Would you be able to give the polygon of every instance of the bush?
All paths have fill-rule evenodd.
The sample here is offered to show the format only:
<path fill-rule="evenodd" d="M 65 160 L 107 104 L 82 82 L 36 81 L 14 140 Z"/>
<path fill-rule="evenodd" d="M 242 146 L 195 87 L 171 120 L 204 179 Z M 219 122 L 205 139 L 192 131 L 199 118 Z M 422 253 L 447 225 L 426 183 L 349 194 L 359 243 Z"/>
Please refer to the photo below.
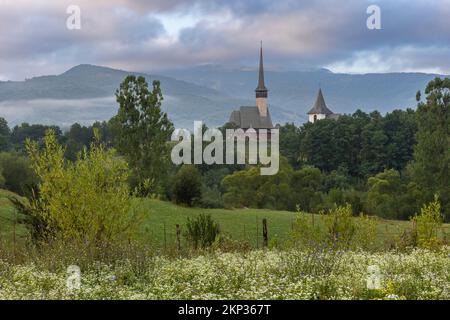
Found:
<path fill-rule="evenodd" d="M 367 250 L 374 249 L 376 244 L 377 228 L 377 217 L 373 217 L 365 215 L 362 213 L 360 213 L 360 216 L 354 221 L 356 229 L 356 231 L 353 242 L 352 247 L 361 248 Z"/>
<path fill-rule="evenodd" d="M 91 145 L 89 151 L 84 150 L 75 162 L 64 162 L 64 148 L 57 143 L 54 131 L 48 130 L 44 139 L 44 149 L 40 150 L 36 142 L 27 141 L 26 146 L 32 166 L 40 181 L 37 188 L 37 192 L 30 202 L 33 215 L 37 216 L 46 224 L 44 238 L 53 237 L 63 240 L 80 241 L 89 244 L 107 244 L 115 240 L 127 240 L 133 235 L 140 222 L 139 215 L 131 213 L 131 198 L 127 182 L 129 171 L 127 164 L 115 156 L 113 150 L 105 150 L 104 146 L 98 143 L 99 138 L 96 134 L 96 142 Z"/>
<path fill-rule="evenodd" d="M 214 222 L 210 215 L 201 214 L 196 217 L 187 219 L 187 231 L 186 236 L 188 240 L 192 245 L 194 249 L 201 248 L 206 248 L 212 245 L 216 239 L 220 232 L 220 228 L 218 224 Z"/>
<path fill-rule="evenodd" d="M 352 217 L 352 210 L 351 205 L 347 204 L 348 205 L 337 207 L 336 209 L 330 210 L 328 214 L 323 215 L 324 222 L 328 238 L 331 243 L 335 244 L 340 247 L 349 248 L 354 237 L 356 232 L 356 227 L 354 221 Z"/>
<path fill-rule="evenodd" d="M 294 247 L 300 246 L 306 248 L 325 246 L 331 247 L 337 249 L 352 249 L 356 248 L 369 249 L 374 248 L 376 236 L 376 228 L 377 224 L 375 219 L 362 214 L 357 218 L 352 216 L 352 210 L 351 205 L 347 205 L 337 207 L 326 212 L 322 211 L 320 215 L 307 214 L 303 212 L 299 212 L 295 220 L 291 233 L 291 239 Z"/>
<path fill-rule="evenodd" d="M 173 181 L 173 185 L 172 189 L 174 201 L 178 204 L 183 204 L 191 206 L 198 202 L 201 197 L 201 176 L 198 170 L 195 166 L 191 165 L 184 165 L 176 174 Z"/>
<path fill-rule="evenodd" d="M 228 234 L 224 233 L 220 233 L 216 238 L 213 244 L 212 245 L 212 249 L 215 251 L 219 251 L 223 253 L 226 252 L 236 252 L 247 253 L 251 251 L 252 247 L 250 243 L 246 240 L 235 240 Z"/>
<path fill-rule="evenodd" d="M 438 232 L 442 224 L 441 206 L 438 197 L 439 196 L 435 196 L 435 200 L 428 204 L 423 206 L 421 210 L 420 214 L 416 215 L 412 220 L 415 225 L 417 237 L 417 244 L 421 247 L 432 248 L 438 245 L 439 242 L 438 237 Z"/>
<path fill-rule="evenodd" d="M 323 242 L 324 237 L 324 233 L 323 226 L 318 217 L 313 214 L 308 214 L 299 210 L 299 206 L 297 206 L 297 214 L 292 227 L 291 236 L 292 244 L 295 247 L 299 246 L 302 247 L 309 247 L 313 245 L 317 245 Z"/>

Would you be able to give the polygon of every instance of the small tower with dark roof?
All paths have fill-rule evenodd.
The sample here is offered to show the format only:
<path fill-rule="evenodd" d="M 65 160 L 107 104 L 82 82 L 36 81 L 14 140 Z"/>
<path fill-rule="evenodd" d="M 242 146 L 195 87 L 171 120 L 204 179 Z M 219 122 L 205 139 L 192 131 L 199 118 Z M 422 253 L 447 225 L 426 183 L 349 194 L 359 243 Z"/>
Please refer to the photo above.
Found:
<path fill-rule="evenodd" d="M 256 103 L 259 113 L 261 117 L 267 117 L 267 109 L 268 109 L 267 105 L 268 91 L 266 87 L 265 88 L 264 77 L 263 55 L 262 41 L 261 44 L 260 52 L 259 73 L 258 87 L 255 89 L 256 97 Z"/>
<path fill-rule="evenodd" d="M 309 122 L 314 123 L 315 121 L 331 117 L 331 118 L 335 118 L 338 117 L 338 114 L 334 114 L 327 106 L 321 89 L 320 88 L 315 102 L 313 106 L 309 112 L 308 113 L 309 118 Z"/>

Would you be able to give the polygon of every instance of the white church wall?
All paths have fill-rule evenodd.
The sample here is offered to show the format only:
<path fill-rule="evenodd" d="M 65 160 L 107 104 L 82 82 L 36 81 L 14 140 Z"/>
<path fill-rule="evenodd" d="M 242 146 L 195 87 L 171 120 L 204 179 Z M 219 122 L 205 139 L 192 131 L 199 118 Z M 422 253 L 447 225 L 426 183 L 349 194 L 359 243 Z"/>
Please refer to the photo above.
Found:
<path fill-rule="evenodd" d="M 309 117 L 309 122 L 314 123 L 316 119 L 317 120 L 321 120 L 326 118 L 326 115 L 324 114 L 310 114 Z"/>

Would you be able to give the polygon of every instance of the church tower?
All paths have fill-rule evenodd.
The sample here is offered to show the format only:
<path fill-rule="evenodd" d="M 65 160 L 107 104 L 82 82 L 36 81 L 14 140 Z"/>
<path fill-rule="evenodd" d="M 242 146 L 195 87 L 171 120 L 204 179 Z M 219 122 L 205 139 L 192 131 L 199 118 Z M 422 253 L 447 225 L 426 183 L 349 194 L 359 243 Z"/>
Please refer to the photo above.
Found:
<path fill-rule="evenodd" d="M 247 129 L 251 128 L 256 130 L 263 129 L 273 129 L 274 127 L 272 121 L 270 112 L 268 109 L 267 96 L 268 98 L 268 91 L 265 86 L 264 77 L 263 56 L 262 41 L 261 43 L 259 67 L 259 76 L 258 85 L 255 90 L 256 96 L 256 106 L 242 106 L 237 110 L 232 111 L 228 123 L 232 124 L 238 128 Z"/>
<path fill-rule="evenodd" d="M 319 120 L 327 118 L 336 118 L 340 115 L 334 114 L 327 106 L 321 89 L 320 88 L 315 102 L 313 106 L 309 112 L 308 113 L 309 118 L 309 122 L 313 123 Z"/>
<path fill-rule="evenodd" d="M 265 88 L 264 77 L 263 56 L 262 41 L 261 43 L 260 54 L 259 71 L 259 75 L 258 86 L 255 91 L 256 95 L 256 103 L 259 113 L 261 117 L 267 117 L 268 111 L 267 99 L 268 95 L 268 91 L 266 87 Z"/>

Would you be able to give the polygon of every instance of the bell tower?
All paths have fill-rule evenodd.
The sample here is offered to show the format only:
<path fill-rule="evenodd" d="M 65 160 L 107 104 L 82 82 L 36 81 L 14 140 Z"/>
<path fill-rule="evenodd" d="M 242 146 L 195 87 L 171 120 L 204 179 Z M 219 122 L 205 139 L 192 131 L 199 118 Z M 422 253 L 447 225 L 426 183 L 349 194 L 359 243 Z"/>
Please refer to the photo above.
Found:
<path fill-rule="evenodd" d="M 255 91 L 256 95 L 256 103 L 259 113 L 261 117 L 267 117 L 267 113 L 268 107 L 267 103 L 268 91 L 266 87 L 265 88 L 264 77 L 263 57 L 262 40 L 261 42 L 260 54 L 259 71 L 259 76 L 258 85 Z"/>

